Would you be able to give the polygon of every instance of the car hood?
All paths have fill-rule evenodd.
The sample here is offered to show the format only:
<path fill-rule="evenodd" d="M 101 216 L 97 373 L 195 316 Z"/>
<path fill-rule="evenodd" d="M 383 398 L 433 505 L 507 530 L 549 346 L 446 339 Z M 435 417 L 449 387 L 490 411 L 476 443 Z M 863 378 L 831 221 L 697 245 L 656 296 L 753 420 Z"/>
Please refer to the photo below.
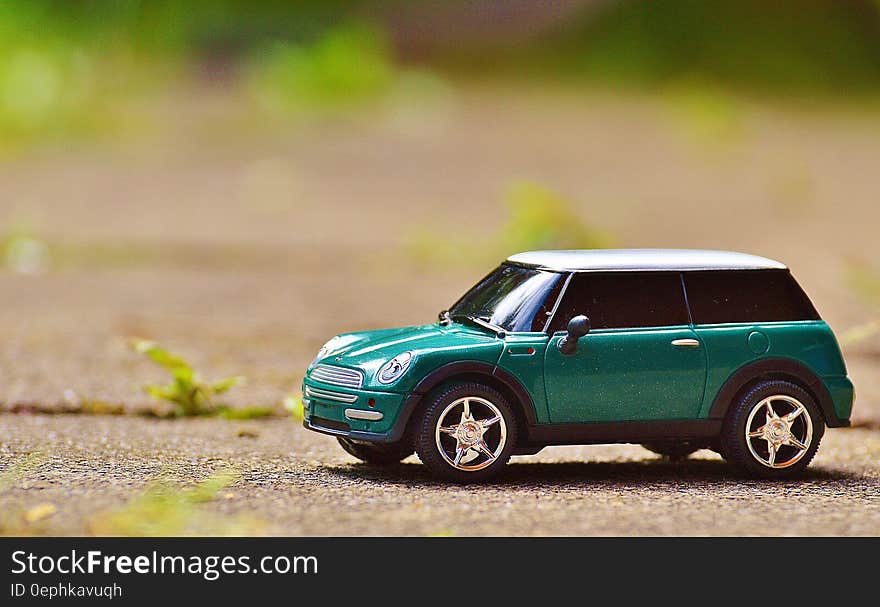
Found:
<path fill-rule="evenodd" d="M 504 342 L 488 332 L 455 323 L 444 326 L 434 323 L 425 325 L 339 334 L 333 339 L 330 347 L 315 363 L 359 368 L 365 372 L 365 384 L 375 384 L 374 375 L 384 363 L 396 356 L 408 351 L 413 353 L 414 361 L 410 368 L 425 366 L 429 360 L 464 359 L 489 360 L 497 361 Z"/>

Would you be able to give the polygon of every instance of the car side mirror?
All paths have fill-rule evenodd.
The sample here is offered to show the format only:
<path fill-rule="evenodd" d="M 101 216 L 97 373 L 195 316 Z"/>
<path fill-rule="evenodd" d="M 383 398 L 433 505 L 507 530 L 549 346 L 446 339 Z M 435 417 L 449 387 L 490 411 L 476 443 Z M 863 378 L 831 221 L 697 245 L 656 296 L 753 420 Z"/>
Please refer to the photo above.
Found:
<path fill-rule="evenodd" d="M 591 326 L 589 318 L 584 315 L 579 315 L 574 317 L 568 322 L 567 329 L 567 333 L 558 343 L 558 347 L 561 353 L 565 355 L 573 355 L 577 350 L 577 344 L 579 339 L 587 334 L 590 330 Z"/>

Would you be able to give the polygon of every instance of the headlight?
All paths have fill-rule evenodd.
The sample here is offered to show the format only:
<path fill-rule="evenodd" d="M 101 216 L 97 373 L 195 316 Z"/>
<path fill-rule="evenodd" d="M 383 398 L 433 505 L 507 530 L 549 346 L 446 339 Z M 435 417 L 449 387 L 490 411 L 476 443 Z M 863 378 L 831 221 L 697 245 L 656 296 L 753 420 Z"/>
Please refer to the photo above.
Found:
<path fill-rule="evenodd" d="M 328 355 L 328 353 L 340 345 L 339 343 L 341 340 L 339 336 L 335 336 L 325 343 L 318 352 L 310 364 L 309 369 L 315 366 L 316 363 Z"/>
<path fill-rule="evenodd" d="M 391 384 L 402 376 L 408 368 L 413 358 L 412 352 L 407 351 L 395 357 L 384 364 L 379 370 L 376 377 L 377 381 L 382 384 Z"/>

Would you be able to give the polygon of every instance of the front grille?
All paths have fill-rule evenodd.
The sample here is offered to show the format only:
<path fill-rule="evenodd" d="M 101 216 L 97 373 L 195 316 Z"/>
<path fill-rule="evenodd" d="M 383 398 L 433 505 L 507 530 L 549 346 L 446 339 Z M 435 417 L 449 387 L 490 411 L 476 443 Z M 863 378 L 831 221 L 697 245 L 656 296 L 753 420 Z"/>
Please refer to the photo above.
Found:
<path fill-rule="evenodd" d="M 350 426 L 346 423 L 313 416 L 309 420 L 312 425 L 339 431 L 350 431 Z"/>
<path fill-rule="evenodd" d="M 347 394 L 315 388 L 310 386 L 305 386 L 305 394 L 308 398 L 312 398 L 322 400 L 327 400 L 346 403 L 350 404 L 356 402 L 358 398 L 357 395 Z"/>
<path fill-rule="evenodd" d="M 328 384 L 358 389 L 362 387 L 364 377 L 362 372 L 358 370 L 322 364 L 317 364 L 309 374 L 312 379 Z"/>

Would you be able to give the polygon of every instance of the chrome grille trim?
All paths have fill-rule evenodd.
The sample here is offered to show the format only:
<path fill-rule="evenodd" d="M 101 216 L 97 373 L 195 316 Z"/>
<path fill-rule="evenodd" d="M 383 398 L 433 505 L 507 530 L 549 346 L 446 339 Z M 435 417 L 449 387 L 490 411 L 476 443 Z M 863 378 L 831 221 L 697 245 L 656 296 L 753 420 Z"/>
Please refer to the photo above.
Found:
<path fill-rule="evenodd" d="M 318 364 L 312 370 L 309 375 L 312 379 L 328 384 L 358 389 L 362 387 L 364 376 L 362 372 L 358 370 L 322 364 Z"/>
<path fill-rule="evenodd" d="M 310 386 L 306 386 L 305 391 L 306 396 L 310 398 L 314 398 L 322 400 L 328 400 L 346 403 L 349 404 L 356 402 L 358 398 L 357 395 L 353 395 L 329 391 L 318 389 Z"/>
<path fill-rule="evenodd" d="M 384 416 L 382 412 L 347 408 L 349 409 L 345 409 L 345 417 L 349 419 L 355 420 L 378 421 L 382 420 Z"/>

